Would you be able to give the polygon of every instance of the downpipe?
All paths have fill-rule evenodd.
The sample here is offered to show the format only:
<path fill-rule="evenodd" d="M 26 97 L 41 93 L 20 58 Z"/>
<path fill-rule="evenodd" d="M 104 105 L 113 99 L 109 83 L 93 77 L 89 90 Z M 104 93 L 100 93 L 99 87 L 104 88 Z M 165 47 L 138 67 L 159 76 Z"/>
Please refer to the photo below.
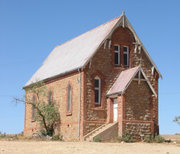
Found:
<path fill-rule="evenodd" d="M 79 104 L 78 117 L 78 136 L 80 140 L 80 127 L 81 117 L 80 116 L 81 112 L 80 108 L 81 110 L 81 74 L 80 69 L 78 69 L 79 75 L 78 79 L 79 89 Z"/>

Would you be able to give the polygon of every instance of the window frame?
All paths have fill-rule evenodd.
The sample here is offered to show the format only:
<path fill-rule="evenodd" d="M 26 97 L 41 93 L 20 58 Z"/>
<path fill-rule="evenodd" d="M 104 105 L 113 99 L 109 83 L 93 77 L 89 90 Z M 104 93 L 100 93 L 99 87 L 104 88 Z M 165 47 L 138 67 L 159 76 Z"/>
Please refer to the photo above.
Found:
<path fill-rule="evenodd" d="M 72 96 L 73 90 L 72 85 L 69 83 L 67 87 L 67 99 L 66 112 L 67 117 L 68 116 L 72 115 L 72 98 L 73 94 Z M 69 97 L 70 99 L 70 104 L 69 101 Z M 69 88 L 70 86 L 70 90 L 69 92 Z M 69 107 L 70 107 L 70 108 L 69 109 Z"/>
<path fill-rule="evenodd" d="M 123 46 L 123 63 L 124 67 L 129 67 L 129 46 Z M 125 65 L 124 61 L 124 57 L 125 53 L 127 56 L 127 65 Z M 124 47 L 128 48 L 127 49 L 127 51 L 124 51 Z"/>
<path fill-rule="evenodd" d="M 101 106 L 101 81 L 100 77 L 96 76 L 94 79 L 94 104 L 100 106 Z M 98 102 L 96 102 L 95 97 L 95 90 L 98 90 Z M 98 80 L 99 82 L 99 83 L 98 87 L 95 87 L 95 80 Z"/>
<path fill-rule="evenodd" d="M 32 116 L 31 114 L 32 118 L 31 116 L 33 122 L 34 120 L 35 122 L 35 107 L 32 105 L 31 104 L 32 110 Z M 36 98 L 34 94 L 32 98 L 32 103 L 35 104 L 36 102 Z"/>
<path fill-rule="evenodd" d="M 49 90 L 48 95 L 48 103 L 49 105 L 53 103 L 53 94 L 52 90 Z"/>
<path fill-rule="evenodd" d="M 114 65 L 116 66 L 120 66 L 120 58 L 121 58 L 120 54 L 121 48 L 120 50 L 120 45 L 116 44 L 114 44 L 114 48 L 115 48 L 116 45 L 118 48 L 118 50 L 116 50 L 114 49 Z M 118 64 L 115 63 L 115 53 L 119 54 L 118 55 Z"/>

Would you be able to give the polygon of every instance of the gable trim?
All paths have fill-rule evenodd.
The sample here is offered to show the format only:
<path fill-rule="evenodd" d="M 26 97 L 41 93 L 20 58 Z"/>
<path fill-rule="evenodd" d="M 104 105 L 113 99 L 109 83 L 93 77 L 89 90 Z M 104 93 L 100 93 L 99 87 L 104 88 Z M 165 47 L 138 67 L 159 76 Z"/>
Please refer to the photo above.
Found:
<path fill-rule="evenodd" d="M 132 32 L 133 33 L 136 40 L 140 45 L 143 49 L 145 53 L 146 54 L 150 61 L 157 71 L 160 77 L 162 78 L 162 76 L 156 65 L 152 59 L 148 52 L 141 41 L 137 34 L 130 23 L 126 16 L 125 17 L 125 21 L 127 25 L 127 26 Z"/>
<path fill-rule="evenodd" d="M 157 97 L 157 95 L 155 91 L 147 77 L 144 72 L 142 68 L 139 66 L 138 70 L 136 71 L 131 79 L 125 88 L 121 93 L 122 94 L 124 94 L 126 90 L 127 89 L 134 78 L 139 71 L 143 74 L 144 77 L 146 82 L 147 82 L 148 85 L 155 97 Z"/>
<path fill-rule="evenodd" d="M 146 55 L 155 69 L 156 69 L 160 77 L 162 78 L 162 76 L 156 65 L 150 56 L 148 52 L 144 46 L 140 39 L 135 31 L 127 18 L 124 13 L 120 16 L 116 18 L 120 18 L 119 19 L 112 29 L 109 33 L 100 44 L 98 47 L 95 51 L 89 58 L 85 63 L 82 68 L 86 68 L 85 67 L 93 57 L 99 49 L 103 44 L 104 43 L 105 43 L 108 38 L 110 38 L 115 29 L 119 26 L 121 26 L 126 27 L 130 29 L 134 36 L 136 41 L 144 51 Z"/>

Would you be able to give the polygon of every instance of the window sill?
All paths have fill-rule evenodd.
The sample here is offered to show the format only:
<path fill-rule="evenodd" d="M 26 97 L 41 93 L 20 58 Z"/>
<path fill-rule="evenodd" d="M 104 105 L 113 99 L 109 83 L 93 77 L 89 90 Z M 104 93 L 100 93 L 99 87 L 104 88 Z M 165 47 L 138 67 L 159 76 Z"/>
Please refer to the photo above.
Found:
<path fill-rule="evenodd" d="M 103 110 L 105 109 L 101 106 L 99 107 L 94 107 L 91 109 L 96 110 Z"/>
<path fill-rule="evenodd" d="M 66 116 L 72 116 L 72 112 L 68 112 L 67 111 Z"/>
<path fill-rule="evenodd" d="M 128 67 L 116 66 L 114 66 L 114 69 L 127 70 L 125 69 L 130 68 Z"/>

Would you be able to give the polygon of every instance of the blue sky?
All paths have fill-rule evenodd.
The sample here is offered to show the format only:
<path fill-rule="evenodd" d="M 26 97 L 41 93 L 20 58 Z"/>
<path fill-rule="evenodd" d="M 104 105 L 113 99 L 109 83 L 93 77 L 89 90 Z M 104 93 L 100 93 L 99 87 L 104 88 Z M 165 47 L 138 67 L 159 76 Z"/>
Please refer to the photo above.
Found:
<path fill-rule="evenodd" d="M 23 131 L 24 123 L 24 105 L 22 104 L 15 105 L 12 101 L 12 97 L 21 97 L 25 94 L 22 88 L 36 70 L 40 67 L 42 63 L 54 47 L 87 31 L 118 16 L 125 10 L 125 13 L 141 40 L 158 67 L 163 76 L 159 81 L 159 114 L 160 134 L 172 134 L 180 132 L 180 127 L 176 123 L 172 122 L 175 116 L 180 114 L 180 34 L 180 1 L 176 0 L 153 0 L 149 1 L 141 0 L 85 0 L 11 0 L 0 0 L 0 131 L 8 133 L 19 133 Z"/>

